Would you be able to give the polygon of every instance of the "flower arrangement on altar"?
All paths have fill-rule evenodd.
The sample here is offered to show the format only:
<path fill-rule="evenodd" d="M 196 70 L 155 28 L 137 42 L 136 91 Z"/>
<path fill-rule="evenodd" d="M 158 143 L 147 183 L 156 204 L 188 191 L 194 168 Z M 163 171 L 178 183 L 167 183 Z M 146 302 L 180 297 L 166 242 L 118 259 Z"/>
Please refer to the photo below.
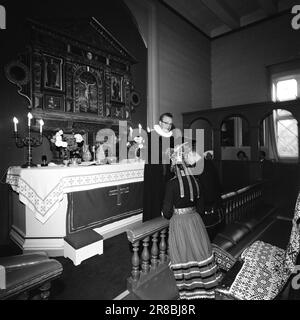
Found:
<path fill-rule="evenodd" d="M 133 140 L 136 146 L 136 148 L 141 149 L 145 148 L 144 147 L 144 145 L 143 145 L 145 141 L 143 138 L 144 137 L 138 136 L 133 139 Z"/>
<path fill-rule="evenodd" d="M 69 134 L 64 134 L 63 130 L 58 130 L 52 138 L 51 141 L 55 146 L 61 153 L 63 159 L 76 158 L 80 158 L 81 156 L 82 147 L 84 143 L 84 140 L 81 134 L 78 133 L 74 134 L 75 133 Z"/>

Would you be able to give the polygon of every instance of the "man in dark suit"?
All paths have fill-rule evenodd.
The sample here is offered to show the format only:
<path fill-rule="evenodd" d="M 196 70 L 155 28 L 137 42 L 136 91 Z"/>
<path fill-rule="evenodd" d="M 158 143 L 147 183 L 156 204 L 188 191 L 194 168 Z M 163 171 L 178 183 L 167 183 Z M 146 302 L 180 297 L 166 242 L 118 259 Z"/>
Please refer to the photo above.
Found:
<path fill-rule="evenodd" d="M 173 126 L 173 116 L 169 113 L 165 113 L 160 116 L 158 125 L 154 125 L 154 129 L 148 133 L 148 160 L 145 165 L 144 172 L 144 183 L 143 206 L 143 222 L 161 216 L 161 212 L 165 191 L 166 182 L 171 178 L 170 165 L 170 160 L 166 153 L 166 149 L 174 147 L 174 142 L 172 130 Z"/>

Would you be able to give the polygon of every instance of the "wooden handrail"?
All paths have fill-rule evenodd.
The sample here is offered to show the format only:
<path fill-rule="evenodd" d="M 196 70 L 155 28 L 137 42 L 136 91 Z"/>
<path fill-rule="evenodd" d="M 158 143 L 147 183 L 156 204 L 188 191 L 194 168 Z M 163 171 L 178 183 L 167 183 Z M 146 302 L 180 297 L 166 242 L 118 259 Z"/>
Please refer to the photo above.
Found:
<path fill-rule="evenodd" d="M 127 237 L 129 241 L 129 242 L 133 243 L 153 234 L 169 226 L 169 220 L 166 219 L 162 217 L 159 217 L 146 222 L 145 222 L 140 225 L 139 226 L 127 229 Z"/>
<path fill-rule="evenodd" d="M 158 217 L 158 218 L 153 219 L 143 223 L 141 225 L 127 229 L 126 231 L 127 233 L 127 237 L 129 242 L 133 243 L 153 234 L 169 226 L 169 220 L 166 219 L 162 217 Z M 249 186 L 239 189 L 235 191 L 224 194 L 221 196 L 223 201 L 228 201 L 232 199 L 236 196 L 246 192 L 252 189 L 261 185 L 263 185 L 263 182 L 259 182 Z"/>
<path fill-rule="evenodd" d="M 226 224 L 229 224 L 235 221 L 238 221 L 249 214 L 253 209 L 255 207 L 262 201 L 262 187 L 265 182 L 261 181 L 254 184 L 250 185 L 229 193 L 222 195 L 222 214 Z"/>
<path fill-rule="evenodd" d="M 227 199 L 231 197 L 233 197 L 238 194 L 240 194 L 256 187 L 260 185 L 263 185 L 264 184 L 263 180 L 262 182 L 258 182 L 248 186 L 242 188 L 235 191 L 232 191 L 228 193 L 222 195 L 221 198 L 223 199 Z"/>
<path fill-rule="evenodd" d="M 224 200 L 227 199 L 228 199 L 235 196 L 237 193 L 235 192 L 231 192 L 226 194 L 225 194 L 220 197 Z"/>

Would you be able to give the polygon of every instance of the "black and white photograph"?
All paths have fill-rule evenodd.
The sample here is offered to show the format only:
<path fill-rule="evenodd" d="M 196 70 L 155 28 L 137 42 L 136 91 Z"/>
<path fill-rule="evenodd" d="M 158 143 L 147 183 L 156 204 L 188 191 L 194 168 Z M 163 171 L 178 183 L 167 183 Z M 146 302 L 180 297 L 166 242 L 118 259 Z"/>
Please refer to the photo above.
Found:
<path fill-rule="evenodd" d="M 0 2 L 0 89 L 0 141 L 2 149 L 0 196 L 0 300 L 47 300 L 51 301 L 84 300 L 106 301 L 96 312 L 103 318 L 141 318 L 150 315 L 203 318 L 203 311 L 235 312 L 235 306 L 222 300 L 241 301 L 298 301 L 300 295 L 300 0 L 86 0 L 84 4 L 65 0 L 47 2 L 6 0 Z"/>

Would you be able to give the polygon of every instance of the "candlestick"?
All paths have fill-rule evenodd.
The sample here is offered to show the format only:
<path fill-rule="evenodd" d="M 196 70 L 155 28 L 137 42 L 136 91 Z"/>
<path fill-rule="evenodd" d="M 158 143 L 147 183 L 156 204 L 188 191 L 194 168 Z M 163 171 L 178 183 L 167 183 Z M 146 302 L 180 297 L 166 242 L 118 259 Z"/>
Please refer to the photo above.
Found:
<path fill-rule="evenodd" d="M 14 125 L 14 132 L 17 132 L 17 128 L 18 120 L 15 116 L 13 119 Z"/>
<path fill-rule="evenodd" d="M 41 118 L 39 122 L 40 122 L 40 134 L 42 134 L 42 128 L 44 124 L 44 122 Z"/>
<path fill-rule="evenodd" d="M 17 131 L 17 125 L 18 121 L 15 117 L 13 118 L 14 126 L 14 134 L 15 142 L 17 147 L 20 148 L 26 147 L 27 149 L 27 161 L 23 166 L 22 164 L 22 168 L 28 168 L 36 166 L 32 161 L 32 148 L 35 147 L 39 146 L 43 143 L 43 139 L 42 134 L 40 134 L 38 138 L 34 137 L 31 136 L 31 120 L 33 117 L 31 113 L 29 112 L 27 116 L 28 118 L 28 135 L 23 138 L 20 137 Z M 42 132 L 42 127 L 44 123 L 43 120 L 40 120 L 40 133 L 43 133 Z"/>
<path fill-rule="evenodd" d="M 28 118 L 28 127 L 32 126 L 31 125 L 31 120 L 33 117 L 31 113 L 29 112 L 27 116 Z"/>
<path fill-rule="evenodd" d="M 95 146 L 93 144 L 92 148 L 93 158 L 94 163 L 96 161 L 96 157 Z"/>

